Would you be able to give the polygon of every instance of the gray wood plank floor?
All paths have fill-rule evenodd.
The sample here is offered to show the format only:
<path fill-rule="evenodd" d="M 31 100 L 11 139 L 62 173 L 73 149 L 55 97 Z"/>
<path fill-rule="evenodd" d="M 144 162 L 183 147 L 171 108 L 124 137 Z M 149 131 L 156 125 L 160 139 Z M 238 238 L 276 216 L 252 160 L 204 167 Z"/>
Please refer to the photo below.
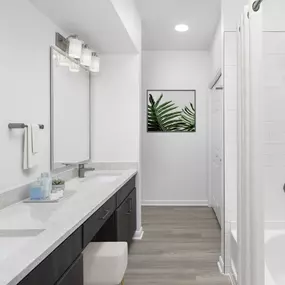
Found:
<path fill-rule="evenodd" d="M 217 265 L 217 261 L 220 254 L 220 230 L 214 214 L 211 209 L 204 207 L 143 207 L 142 214 L 143 225 L 145 233 L 142 241 L 135 241 L 130 249 L 129 262 L 125 278 L 125 285 L 142 285 L 153 284 L 157 285 L 161 284 L 168 285 L 230 285 L 230 281 L 219 273 Z"/>

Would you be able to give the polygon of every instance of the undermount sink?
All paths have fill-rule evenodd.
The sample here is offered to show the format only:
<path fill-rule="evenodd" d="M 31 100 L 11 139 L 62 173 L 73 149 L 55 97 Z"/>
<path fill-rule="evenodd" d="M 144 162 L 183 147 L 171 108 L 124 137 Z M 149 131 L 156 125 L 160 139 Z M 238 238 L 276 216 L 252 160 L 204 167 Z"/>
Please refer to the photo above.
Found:
<path fill-rule="evenodd" d="M 121 173 L 88 173 L 85 178 L 81 179 L 82 182 L 87 181 L 91 181 L 92 179 L 92 182 L 105 183 L 111 183 L 117 180 L 121 175 Z"/>
<path fill-rule="evenodd" d="M 0 238 L 24 238 L 35 237 L 37 236 L 45 230 L 43 229 L 0 229 Z"/>

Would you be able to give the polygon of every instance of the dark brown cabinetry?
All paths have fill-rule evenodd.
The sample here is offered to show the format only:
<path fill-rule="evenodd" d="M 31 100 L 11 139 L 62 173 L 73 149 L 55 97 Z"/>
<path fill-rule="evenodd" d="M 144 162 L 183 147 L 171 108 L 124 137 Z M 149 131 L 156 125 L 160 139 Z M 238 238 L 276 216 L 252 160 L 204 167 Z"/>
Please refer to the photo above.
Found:
<path fill-rule="evenodd" d="M 116 198 L 117 197 L 113 196 L 97 211 L 83 224 L 83 247 L 85 248 L 88 244 L 88 243 L 92 241 L 94 237 L 106 222 L 111 217 L 114 212 L 116 208 Z"/>
<path fill-rule="evenodd" d="M 23 285 L 52 285 L 56 283 L 65 272 L 72 264 L 78 257 L 82 251 L 82 227 L 80 227 L 59 246 L 31 272 L 18 284 Z"/>
<path fill-rule="evenodd" d="M 133 189 L 133 190 L 125 200 L 116 211 L 117 235 L 117 241 L 125 241 L 129 243 L 127 244 L 131 244 L 133 236 L 135 232 L 136 228 L 136 189 Z"/>
<path fill-rule="evenodd" d="M 79 257 L 70 267 L 64 274 L 61 278 L 56 284 L 57 285 L 83 285 L 83 257 L 81 254 Z"/>

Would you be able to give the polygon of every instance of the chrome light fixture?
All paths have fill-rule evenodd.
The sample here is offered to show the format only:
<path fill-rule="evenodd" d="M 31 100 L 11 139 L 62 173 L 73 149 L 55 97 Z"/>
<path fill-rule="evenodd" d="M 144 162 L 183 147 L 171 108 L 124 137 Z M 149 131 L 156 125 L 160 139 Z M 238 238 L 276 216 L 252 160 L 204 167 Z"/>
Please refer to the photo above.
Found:
<path fill-rule="evenodd" d="M 86 44 L 76 35 L 72 35 L 66 38 L 60 34 L 56 32 L 55 43 L 56 47 L 57 47 L 64 52 L 64 54 L 54 58 L 57 62 L 58 65 L 63 66 L 68 66 L 71 72 L 79 72 L 81 67 L 85 69 L 89 69 L 90 72 L 98 73 L 100 70 L 100 59 L 98 55 L 89 48 L 87 44 Z"/>
<path fill-rule="evenodd" d="M 92 49 L 91 51 L 86 43 L 83 47 L 81 56 L 80 63 L 84 66 L 89 67 L 91 66 L 92 56 Z"/>
<path fill-rule="evenodd" d="M 59 66 L 69 67 L 71 63 L 69 59 L 65 56 L 61 54 L 58 54 L 57 57 L 57 62 Z"/>
<path fill-rule="evenodd" d="M 74 35 L 68 37 L 69 45 L 69 49 L 68 53 L 70 57 L 76 59 L 80 59 L 81 57 L 82 51 L 83 41 L 79 40 L 78 36 Z"/>
<path fill-rule="evenodd" d="M 80 70 L 80 65 L 72 61 L 71 63 L 70 61 L 69 70 L 69 71 L 74 72 L 79 72 Z"/>
<path fill-rule="evenodd" d="M 92 58 L 91 62 L 90 71 L 93 72 L 98 73 L 100 70 L 100 59 L 96 53 L 94 51 L 92 54 Z"/>

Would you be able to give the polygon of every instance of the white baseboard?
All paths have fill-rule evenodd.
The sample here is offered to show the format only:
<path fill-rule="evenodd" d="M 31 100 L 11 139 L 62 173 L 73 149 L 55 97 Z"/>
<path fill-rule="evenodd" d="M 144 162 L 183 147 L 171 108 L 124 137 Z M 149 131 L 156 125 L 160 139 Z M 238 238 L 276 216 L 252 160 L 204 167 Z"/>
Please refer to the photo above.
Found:
<path fill-rule="evenodd" d="M 230 280 L 232 284 L 232 285 L 236 285 L 238 284 L 237 279 L 237 273 L 234 263 L 231 261 L 230 273 L 229 274 Z"/>
<path fill-rule="evenodd" d="M 208 206 L 208 201 L 206 200 L 146 200 L 142 201 L 142 206 Z"/>
<path fill-rule="evenodd" d="M 136 231 L 133 237 L 133 240 L 142 240 L 144 233 L 142 226 L 140 229 Z"/>

